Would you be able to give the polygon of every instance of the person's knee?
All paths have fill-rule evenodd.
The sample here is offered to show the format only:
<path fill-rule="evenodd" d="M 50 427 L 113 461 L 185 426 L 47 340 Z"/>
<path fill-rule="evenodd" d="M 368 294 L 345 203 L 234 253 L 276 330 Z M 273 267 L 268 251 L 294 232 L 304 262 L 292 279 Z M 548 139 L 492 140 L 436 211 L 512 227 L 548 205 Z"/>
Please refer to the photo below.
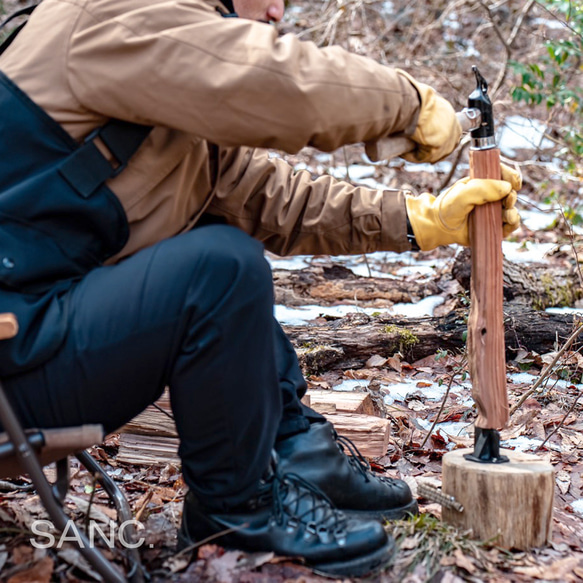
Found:
<path fill-rule="evenodd" d="M 272 299 L 273 289 L 271 270 L 264 256 L 263 245 L 239 229 L 233 227 L 221 225 L 212 225 L 191 231 L 193 236 L 190 243 L 198 258 L 198 265 L 192 274 L 195 281 L 200 281 L 201 273 L 205 273 L 203 279 L 209 281 L 215 281 L 220 289 L 226 284 L 231 288 L 236 288 L 238 292 L 248 294 L 254 297 L 263 296 Z"/>

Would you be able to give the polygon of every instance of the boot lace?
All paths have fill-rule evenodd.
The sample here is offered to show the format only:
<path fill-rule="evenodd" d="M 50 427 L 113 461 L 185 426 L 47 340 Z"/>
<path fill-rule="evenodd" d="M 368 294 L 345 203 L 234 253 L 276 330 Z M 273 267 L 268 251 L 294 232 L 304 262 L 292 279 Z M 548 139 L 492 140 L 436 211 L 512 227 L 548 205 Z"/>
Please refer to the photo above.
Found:
<path fill-rule="evenodd" d="M 346 516 L 340 511 L 336 509 L 328 497 L 317 487 L 296 474 L 288 473 L 282 475 L 278 472 L 274 477 L 272 488 L 273 502 L 274 506 L 273 519 L 280 525 L 285 525 L 287 529 L 294 530 L 303 524 L 307 532 L 319 536 L 322 540 L 332 535 L 340 545 L 346 536 Z"/>
<path fill-rule="evenodd" d="M 373 478 L 385 483 L 390 484 L 394 482 L 394 480 L 385 476 L 380 476 L 373 472 L 369 463 L 356 446 L 353 441 L 346 437 L 338 434 L 334 430 L 334 437 L 339 448 L 342 453 L 347 456 L 348 461 L 352 468 L 363 476 L 366 482 L 368 482 Z"/>

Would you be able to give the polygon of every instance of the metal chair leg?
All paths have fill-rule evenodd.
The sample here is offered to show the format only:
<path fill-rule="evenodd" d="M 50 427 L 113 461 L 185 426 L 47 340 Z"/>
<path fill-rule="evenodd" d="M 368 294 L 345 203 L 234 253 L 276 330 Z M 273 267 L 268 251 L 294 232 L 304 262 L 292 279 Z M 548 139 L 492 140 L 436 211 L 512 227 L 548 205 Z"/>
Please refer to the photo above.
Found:
<path fill-rule="evenodd" d="M 128 549 L 130 568 L 128 575 L 128 579 L 133 583 L 144 583 L 146 575 L 145 571 L 142 565 L 138 548 L 133 546 L 137 540 L 137 533 L 132 521 L 133 516 L 128 502 L 125 496 L 113 479 L 108 475 L 87 451 L 83 451 L 76 454 L 78 459 L 86 469 L 95 475 L 97 480 L 104 489 L 114 503 L 118 514 L 118 520 L 119 524 L 128 523 L 123 532 L 132 544 L 132 548 Z"/>
<path fill-rule="evenodd" d="M 1 383 L 0 384 L 0 422 L 16 449 L 16 454 L 24 470 L 30 477 L 55 527 L 62 532 L 69 526 L 69 519 L 55 497 L 52 486 L 48 481 L 32 448 L 28 442 L 25 434 L 14 412 Z M 126 578 L 96 549 L 91 547 L 88 539 L 83 533 L 77 530 L 78 537 L 82 544 L 79 549 L 82 554 L 91 564 L 107 583 L 126 583 Z"/>
<path fill-rule="evenodd" d="M 56 473 L 57 475 L 56 480 L 53 485 L 53 492 L 58 501 L 62 504 L 68 492 L 69 486 L 69 479 L 70 473 L 69 458 L 66 457 L 56 462 Z"/>

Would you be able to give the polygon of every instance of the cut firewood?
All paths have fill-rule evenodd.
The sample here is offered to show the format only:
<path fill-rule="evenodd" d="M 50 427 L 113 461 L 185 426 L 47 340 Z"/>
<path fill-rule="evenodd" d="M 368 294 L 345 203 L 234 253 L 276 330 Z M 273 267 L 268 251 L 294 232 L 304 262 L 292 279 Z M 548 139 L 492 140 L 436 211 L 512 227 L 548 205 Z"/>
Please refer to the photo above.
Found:
<path fill-rule="evenodd" d="M 177 453 L 179 442 L 178 438 L 124 433 L 119 436 L 119 448 L 116 460 L 120 462 L 139 465 L 153 465 L 180 464 L 180 460 Z"/>
<path fill-rule="evenodd" d="M 375 410 L 370 396 L 366 393 L 339 392 L 314 390 L 308 392 L 309 400 L 313 408 L 322 414 L 333 423 L 338 433 L 352 440 L 364 455 L 371 458 L 383 456 L 386 452 L 390 433 L 390 424 L 388 420 L 374 416 Z M 136 464 L 156 464 L 177 463 L 178 437 L 174 421 L 163 412 L 151 405 L 120 430 L 118 461 Z M 170 410 L 167 391 L 157 403 L 162 409 Z"/>
<path fill-rule="evenodd" d="M 371 398 L 368 393 L 354 392 L 347 392 L 324 390 L 309 390 L 307 393 L 310 399 L 312 408 L 322 414 L 326 414 L 326 407 L 333 405 L 333 411 L 360 414 L 371 415 L 376 416 L 377 414 Z"/>

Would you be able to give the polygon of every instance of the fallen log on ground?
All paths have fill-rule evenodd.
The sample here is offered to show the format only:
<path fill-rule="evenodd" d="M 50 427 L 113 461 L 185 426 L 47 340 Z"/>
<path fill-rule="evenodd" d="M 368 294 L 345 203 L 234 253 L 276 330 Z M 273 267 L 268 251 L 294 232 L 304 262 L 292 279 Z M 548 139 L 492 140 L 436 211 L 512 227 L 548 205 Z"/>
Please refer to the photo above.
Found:
<path fill-rule="evenodd" d="M 413 362 L 442 350 L 458 351 L 465 347 L 468 311 L 464 309 L 454 311 L 444 317 L 407 318 L 387 315 L 369 316 L 362 313 L 355 313 L 339 319 L 319 324 L 283 327 L 296 349 L 305 374 L 314 374 L 331 369 L 361 368 L 372 355 L 387 357 L 400 352 L 407 361 Z M 524 306 L 507 305 L 504 309 L 506 356 L 510 360 L 520 348 L 542 354 L 553 350 L 556 342 L 560 343 L 568 337 L 573 329 L 574 314 L 555 314 L 533 310 Z"/>
<path fill-rule="evenodd" d="M 544 264 L 522 264 L 513 262 L 503 259 L 503 288 L 505 301 L 531 306 L 535 309 L 540 310 L 550 307 L 561 306 L 572 306 L 583 297 L 583 288 L 580 283 L 578 275 L 574 268 L 568 269 L 562 269 Z M 456 257 L 452 270 L 452 275 L 467 292 L 470 288 L 471 249 L 464 249 Z"/>
<path fill-rule="evenodd" d="M 313 266 L 298 270 L 277 269 L 273 271 L 276 303 L 292 307 L 310 304 L 331 305 L 340 303 L 384 307 L 397 303 L 412 303 L 431 295 L 441 294 L 453 277 L 468 292 L 470 288 L 470 249 L 464 249 L 456 257 L 452 269 L 445 268 L 431 280 L 412 281 L 405 278 L 386 278 L 358 276 L 343 265 Z M 567 269 L 543 264 L 520 264 L 503 259 L 503 285 L 505 301 L 530 306 L 538 310 L 556 306 L 571 306 L 583 297 L 583 288 L 580 284 L 578 275 L 574 268 Z"/>
<path fill-rule="evenodd" d="M 408 280 L 357 276 L 349 269 L 340 265 L 333 265 L 329 267 L 314 266 L 300 270 L 274 270 L 275 303 L 290 306 L 302 306 L 307 304 L 328 305 L 340 302 L 344 303 L 365 302 L 369 305 L 389 306 L 395 303 L 411 303 L 428 296 L 440 293 L 436 280 L 412 285 Z"/>

